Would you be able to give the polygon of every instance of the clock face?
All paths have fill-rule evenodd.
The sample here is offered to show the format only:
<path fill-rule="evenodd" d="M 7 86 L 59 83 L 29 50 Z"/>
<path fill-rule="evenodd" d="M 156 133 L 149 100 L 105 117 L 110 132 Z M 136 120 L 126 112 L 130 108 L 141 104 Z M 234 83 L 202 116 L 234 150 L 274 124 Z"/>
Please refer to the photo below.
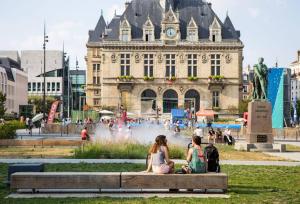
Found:
<path fill-rule="evenodd" d="M 166 33 L 168 37 L 174 37 L 176 34 L 176 30 L 173 28 L 167 28 Z"/>

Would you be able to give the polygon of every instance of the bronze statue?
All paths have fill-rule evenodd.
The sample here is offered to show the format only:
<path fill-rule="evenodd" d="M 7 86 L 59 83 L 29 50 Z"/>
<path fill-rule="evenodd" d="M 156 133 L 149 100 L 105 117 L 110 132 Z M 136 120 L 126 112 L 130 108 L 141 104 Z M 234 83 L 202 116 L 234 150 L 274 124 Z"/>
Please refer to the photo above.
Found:
<path fill-rule="evenodd" d="M 253 88 L 252 99 L 255 100 L 266 100 L 267 98 L 267 93 L 268 75 L 268 70 L 267 66 L 262 62 L 264 62 L 264 58 L 259 58 L 259 64 L 254 65 L 254 73 L 253 84 Z"/>

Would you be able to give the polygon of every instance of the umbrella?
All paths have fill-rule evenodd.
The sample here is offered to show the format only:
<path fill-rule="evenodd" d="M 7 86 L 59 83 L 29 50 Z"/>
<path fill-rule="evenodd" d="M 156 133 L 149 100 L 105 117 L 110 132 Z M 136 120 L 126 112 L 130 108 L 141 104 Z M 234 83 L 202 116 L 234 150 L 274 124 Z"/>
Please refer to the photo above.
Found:
<path fill-rule="evenodd" d="M 102 110 L 98 112 L 101 114 L 115 114 L 111 111 L 106 110 Z"/>
<path fill-rule="evenodd" d="M 239 118 L 234 121 L 238 122 L 243 122 L 247 121 L 243 118 Z"/>
<path fill-rule="evenodd" d="M 100 120 L 102 121 L 103 120 L 111 120 L 113 118 L 110 116 L 102 116 Z"/>
<path fill-rule="evenodd" d="M 129 112 L 127 112 L 127 116 L 137 116 L 137 114 Z"/>
<path fill-rule="evenodd" d="M 39 113 L 41 114 L 38 114 L 32 118 L 32 121 L 33 123 L 39 121 L 43 119 L 43 113 Z"/>
<path fill-rule="evenodd" d="M 198 112 L 197 111 L 196 116 L 212 116 L 213 118 L 214 114 L 214 111 L 212 110 L 202 110 Z"/>

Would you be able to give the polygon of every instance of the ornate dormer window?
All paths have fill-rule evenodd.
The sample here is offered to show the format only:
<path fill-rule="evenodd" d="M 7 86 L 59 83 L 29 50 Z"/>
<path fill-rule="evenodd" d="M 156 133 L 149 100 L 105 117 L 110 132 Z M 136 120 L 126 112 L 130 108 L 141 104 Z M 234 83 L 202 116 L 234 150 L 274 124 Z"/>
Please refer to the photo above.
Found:
<path fill-rule="evenodd" d="M 198 35 L 198 27 L 194 19 L 192 18 L 194 17 L 192 17 L 188 25 L 187 30 L 187 40 L 191 42 L 197 42 L 199 38 Z"/>
<path fill-rule="evenodd" d="M 148 17 L 148 18 L 144 25 L 143 26 L 143 40 L 147 42 L 152 41 L 156 40 L 155 39 L 154 28 L 154 26 L 149 16 Z"/>
<path fill-rule="evenodd" d="M 210 41 L 215 42 L 221 42 L 222 40 L 222 28 L 216 17 L 215 16 L 213 23 L 211 24 L 209 30 L 210 28 Z"/>
<path fill-rule="evenodd" d="M 126 16 L 122 22 L 121 20 L 120 27 L 120 41 L 122 41 L 126 42 L 131 41 L 131 26 L 126 18 Z"/>

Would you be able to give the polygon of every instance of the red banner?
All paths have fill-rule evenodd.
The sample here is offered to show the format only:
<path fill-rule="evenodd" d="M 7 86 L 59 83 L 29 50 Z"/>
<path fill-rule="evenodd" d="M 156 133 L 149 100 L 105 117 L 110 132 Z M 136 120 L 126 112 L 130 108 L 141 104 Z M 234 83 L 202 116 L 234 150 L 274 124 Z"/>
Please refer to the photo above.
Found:
<path fill-rule="evenodd" d="M 51 109 L 48 116 L 48 122 L 46 123 L 50 124 L 53 123 L 55 116 L 55 114 L 57 110 L 59 103 L 59 101 L 56 101 L 52 103 Z"/>

